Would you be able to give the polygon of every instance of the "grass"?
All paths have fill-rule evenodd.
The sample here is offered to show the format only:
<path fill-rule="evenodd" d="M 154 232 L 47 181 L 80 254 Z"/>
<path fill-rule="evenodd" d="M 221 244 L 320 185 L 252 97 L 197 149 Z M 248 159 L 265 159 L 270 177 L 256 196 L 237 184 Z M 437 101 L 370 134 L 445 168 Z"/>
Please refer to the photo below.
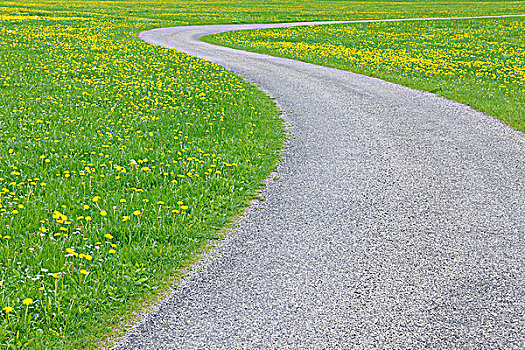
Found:
<path fill-rule="evenodd" d="M 524 5 L 518 2 L 488 2 L 483 6 L 461 1 L 426 2 L 416 1 L 409 6 L 402 2 L 292 1 L 133 1 L 0 1 L 0 142 L 0 283 L 0 349 L 72 349 L 95 348 L 102 338 L 122 331 L 114 326 L 132 318 L 133 310 L 163 294 L 177 277 L 219 234 L 219 229 L 239 214 L 256 193 L 263 179 L 275 168 L 285 135 L 273 101 L 253 86 L 223 68 L 182 53 L 149 45 L 137 39 L 139 31 L 162 26 L 207 23 L 259 22 L 507 13 L 522 12 Z"/>
<path fill-rule="evenodd" d="M 0 242 L 1 292 L 0 348 L 80 348 L 92 341 L 86 339 L 118 310 L 126 310 L 146 294 L 153 293 L 209 240 L 218 238 L 217 230 L 245 207 L 278 159 L 283 139 L 283 131 L 276 107 L 262 92 L 221 67 L 184 54 L 146 44 L 125 34 L 130 28 L 127 22 L 101 20 L 97 18 L 68 18 L 61 14 L 59 18 L 49 16 L 36 20 L 10 20 L 0 24 L 0 56 L 3 63 L 0 73 L 0 139 L 4 147 L 0 151 Z"/>
<path fill-rule="evenodd" d="M 14 1 L 0 1 L 0 12 L 4 15 L 17 16 L 22 15 L 25 19 L 29 16 L 62 16 L 96 17 L 105 21 L 118 21 L 131 25 L 147 21 L 152 26 L 234 23 L 276 22 L 319 20 L 339 20 L 457 16 L 511 14 L 524 13 L 525 5 L 524 1 L 511 1 L 489 0 L 482 1 L 462 0 L 359 0 L 355 1 L 339 0 L 197 0 L 117 0 L 110 1 L 96 0 L 55 0 L 26 1 L 16 0 Z"/>
<path fill-rule="evenodd" d="M 373 76 L 417 89 L 428 91 L 471 106 L 498 118 L 518 130 L 525 132 L 525 40 L 522 34 L 525 29 L 525 18 L 502 18 L 500 19 L 446 20 L 410 22 L 370 23 L 288 28 L 224 33 L 205 38 L 209 42 L 262 53 L 285 57 Z"/>

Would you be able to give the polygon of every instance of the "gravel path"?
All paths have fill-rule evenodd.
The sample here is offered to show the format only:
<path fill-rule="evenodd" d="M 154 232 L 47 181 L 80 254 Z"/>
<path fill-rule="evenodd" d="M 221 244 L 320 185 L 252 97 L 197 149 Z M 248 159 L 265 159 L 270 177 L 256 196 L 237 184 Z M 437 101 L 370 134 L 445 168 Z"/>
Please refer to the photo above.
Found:
<path fill-rule="evenodd" d="M 160 305 L 158 310 L 144 317 L 117 345 L 115 349 L 521 349 L 525 348 L 525 136 L 470 108 L 432 95 L 364 76 L 289 60 L 213 46 L 199 41 L 200 35 L 230 30 L 282 26 L 276 25 L 193 26 L 162 29 L 141 33 L 143 40 L 179 49 L 226 66 L 267 90 L 279 103 L 293 139 L 274 181 L 264 190 L 265 201 L 254 204 L 241 219 L 234 234 Z"/>

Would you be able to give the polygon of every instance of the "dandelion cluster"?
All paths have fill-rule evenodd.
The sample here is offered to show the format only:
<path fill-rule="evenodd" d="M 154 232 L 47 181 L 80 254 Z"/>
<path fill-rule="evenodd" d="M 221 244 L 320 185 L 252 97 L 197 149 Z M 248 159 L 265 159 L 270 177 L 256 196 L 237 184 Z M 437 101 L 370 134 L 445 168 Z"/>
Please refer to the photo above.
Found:
<path fill-rule="evenodd" d="M 136 38 L 136 32 L 150 24 L 115 20 L 102 17 L 35 16 L 20 10 L 17 15 L 4 15 L 0 21 L 0 142 L 0 347 L 14 347 L 45 338 L 64 339 L 102 310 L 109 312 L 142 290 L 151 289 L 150 278 L 174 271 L 204 241 L 216 236 L 215 229 L 240 210 L 276 161 L 283 139 L 277 111 L 260 91 L 219 66 L 181 53 L 147 44 Z"/>
<path fill-rule="evenodd" d="M 525 115 L 520 107 L 525 101 L 525 41 L 522 34 L 525 30 L 525 21 L 520 18 L 502 18 L 498 19 L 449 20 L 414 22 L 369 23 L 275 29 L 224 33 L 213 36 L 213 40 L 227 45 L 301 60 L 353 71 L 436 92 L 492 114 L 525 131 Z"/>
<path fill-rule="evenodd" d="M 525 3 L 518 1 L 484 1 L 481 7 L 480 2 L 457 0 L 442 0 L 438 2 L 416 0 L 398 1 L 378 0 L 374 1 L 318 0 L 217 0 L 212 2 L 205 0 L 117 0 L 110 2 L 99 0 L 83 0 L 69 1 L 63 0 L 15 1 L 1 0 L 0 5 L 0 20 L 38 20 L 47 19 L 56 20 L 67 19 L 86 20 L 86 16 L 101 16 L 107 19 L 140 22 L 146 20 L 156 20 L 163 25 L 173 25 L 235 23 L 280 22 L 327 20 L 345 20 L 368 19 L 432 17 L 465 16 L 516 14 L 525 13 Z"/>

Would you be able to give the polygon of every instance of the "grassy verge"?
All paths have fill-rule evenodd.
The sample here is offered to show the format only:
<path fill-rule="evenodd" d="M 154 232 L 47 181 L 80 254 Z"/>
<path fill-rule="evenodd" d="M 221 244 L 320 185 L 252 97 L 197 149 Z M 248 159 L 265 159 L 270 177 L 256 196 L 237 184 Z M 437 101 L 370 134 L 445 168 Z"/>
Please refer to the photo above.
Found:
<path fill-rule="evenodd" d="M 436 3 L 414 1 L 412 7 L 400 2 L 294 1 L 111 1 L 0 1 L 0 142 L 0 310 L 0 349 L 75 349 L 96 347 L 97 341 L 119 328 L 110 327 L 125 320 L 145 301 L 155 299 L 210 240 L 217 238 L 219 229 L 241 212 L 276 163 L 283 140 L 283 128 L 274 104 L 262 93 L 238 77 L 213 64 L 139 41 L 137 33 L 154 27 L 201 23 L 265 22 L 307 20 L 458 15 L 521 12 L 524 4 L 509 2 L 490 2 L 481 7 L 455 0 Z"/>
<path fill-rule="evenodd" d="M 518 130 L 525 131 L 525 40 L 522 34 L 525 29 L 525 20 L 521 18 L 503 18 L 497 19 L 454 20 L 415 22 L 381 23 L 371 23 L 289 28 L 225 33 L 205 38 L 206 41 L 237 48 L 290 58 L 351 71 L 383 79 L 418 89 L 429 91 L 466 104 L 498 118 Z"/>
<path fill-rule="evenodd" d="M 237 76 L 216 65 L 180 53 L 146 44 L 124 34 L 131 29 L 126 22 L 99 20 L 95 18 L 44 17 L 37 20 L 16 19 L 0 23 L 0 58 L 3 62 L 0 72 L 0 140 L 3 146 L 0 152 L 0 282 L 0 348 L 80 348 L 102 321 L 124 305 L 155 291 L 168 276 L 172 275 L 208 240 L 217 238 L 217 230 L 245 207 L 277 160 L 283 139 L 283 132 L 276 108 L 264 94 Z"/>

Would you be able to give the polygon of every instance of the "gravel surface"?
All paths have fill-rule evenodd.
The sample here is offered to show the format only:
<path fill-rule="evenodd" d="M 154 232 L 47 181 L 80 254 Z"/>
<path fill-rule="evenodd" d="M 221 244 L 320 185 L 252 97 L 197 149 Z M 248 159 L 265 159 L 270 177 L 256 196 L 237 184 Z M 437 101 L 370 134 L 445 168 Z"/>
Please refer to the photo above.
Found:
<path fill-rule="evenodd" d="M 213 46 L 197 40 L 200 35 L 230 30 L 279 26 L 273 25 L 169 27 L 140 34 L 146 41 L 177 48 L 227 67 L 261 86 L 278 101 L 293 139 L 276 175 L 263 193 L 265 200 L 254 204 L 239 221 L 236 231 L 153 312 L 144 316 L 114 349 L 525 349 L 525 136 L 494 119 L 467 107 L 430 94 L 347 72 L 289 60 Z"/>

